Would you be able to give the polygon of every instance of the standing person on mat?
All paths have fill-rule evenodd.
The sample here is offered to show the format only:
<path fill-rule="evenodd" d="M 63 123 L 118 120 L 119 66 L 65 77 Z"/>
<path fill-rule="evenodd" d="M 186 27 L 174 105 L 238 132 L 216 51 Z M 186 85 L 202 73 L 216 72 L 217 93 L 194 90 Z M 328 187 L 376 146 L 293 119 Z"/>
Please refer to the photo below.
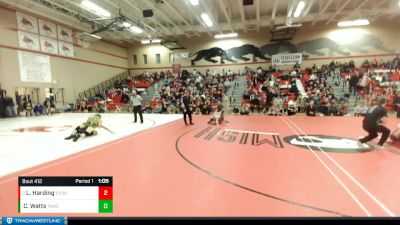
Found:
<path fill-rule="evenodd" d="M 368 132 L 368 136 L 365 137 L 359 140 L 360 143 L 365 143 L 377 137 L 378 137 L 378 132 L 382 133 L 382 137 L 378 143 L 379 146 L 383 146 L 390 134 L 390 130 L 386 127 L 383 125 L 386 121 L 387 117 L 387 112 L 385 108 L 383 106 L 387 100 L 383 97 L 377 100 L 378 104 L 368 109 L 363 121 L 363 129 Z"/>
<path fill-rule="evenodd" d="M 185 91 L 185 93 L 182 99 L 182 103 L 181 106 L 182 108 L 184 121 L 187 126 L 188 124 L 186 119 L 186 115 L 188 115 L 189 119 L 190 125 L 194 125 L 194 123 L 192 121 L 192 109 L 193 111 L 192 102 L 192 97 L 189 92 L 190 91 Z"/>
<path fill-rule="evenodd" d="M 65 140 L 70 140 L 71 138 L 75 142 L 81 137 L 96 135 L 98 133 L 95 129 L 99 127 L 102 128 L 106 129 L 108 131 L 113 134 L 111 130 L 106 127 L 102 125 L 101 115 L 99 114 L 95 114 L 95 115 L 88 118 L 87 121 L 76 127 L 70 136 L 66 137 Z"/>
<path fill-rule="evenodd" d="M 132 106 L 133 104 L 134 119 L 134 123 L 138 122 L 137 121 L 137 113 L 139 113 L 141 123 L 143 124 L 142 106 L 142 102 L 143 100 L 141 96 L 139 95 L 137 95 L 136 91 L 133 91 L 130 99 Z"/>
<path fill-rule="evenodd" d="M 208 123 L 208 124 L 219 125 L 224 121 L 224 111 L 223 106 L 220 102 L 217 107 L 217 110 L 213 113 L 212 117 Z"/>

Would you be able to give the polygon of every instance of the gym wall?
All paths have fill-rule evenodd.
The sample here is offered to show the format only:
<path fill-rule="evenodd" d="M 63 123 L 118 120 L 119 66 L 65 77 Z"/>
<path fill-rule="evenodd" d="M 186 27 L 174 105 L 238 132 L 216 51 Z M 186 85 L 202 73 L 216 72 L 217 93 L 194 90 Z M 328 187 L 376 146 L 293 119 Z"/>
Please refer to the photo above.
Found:
<path fill-rule="evenodd" d="M 74 57 L 70 58 L 56 55 L 50 55 L 52 78 L 56 83 L 51 83 L 21 82 L 19 71 L 18 55 L 18 51 L 23 49 L 19 48 L 18 40 L 16 12 L 9 9 L 0 7 L 0 31 L 1 35 L 0 42 L 0 78 L 1 88 L 6 90 L 8 95 L 14 97 L 15 88 L 35 87 L 40 89 L 40 101 L 43 102 L 45 98 L 44 88 L 65 88 L 64 99 L 66 103 L 75 103 L 79 93 L 113 76 L 125 71 L 128 67 L 128 60 L 126 48 L 102 41 L 90 42 L 90 48 L 85 48 L 74 45 Z M 31 16 L 39 17 L 36 14 Z M 50 19 L 46 21 L 52 22 Z M 24 13 L 30 15 L 29 13 Z"/>
<path fill-rule="evenodd" d="M 395 20 L 382 19 L 378 21 L 372 21 L 370 26 L 350 28 L 338 28 L 334 22 L 327 25 L 324 23 L 319 23 L 314 26 L 305 23 L 295 35 L 293 40 L 289 41 L 290 46 L 293 46 L 309 58 L 303 60 L 302 67 L 311 67 L 314 63 L 318 65 L 329 63 L 331 60 L 347 62 L 353 59 L 358 67 L 366 59 L 388 60 L 393 59 L 400 50 L 400 46 L 396 37 L 400 35 L 398 28 L 400 23 Z M 188 52 L 191 54 L 204 50 L 216 47 L 226 50 L 247 44 L 253 45 L 258 48 L 266 56 L 270 57 L 267 52 L 274 52 L 266 45 L 277 43 L 275 42 L 270 43 L 271 35 L 269 29 L 261 29 L 259 33 L 255 32 L 239 33 L 238 38 L 226 39 L 215 39 L 206 34 L 200 37 L 186 38 L 182 38 L 177 42 L 187 48 L 186 50 L 172 51 L 160 45 L 144 45 L 138 44 L 130 47 L 128 51 L 130 69 L 136 74 L 146 71 L 160 71 L 170 69 L 173 63 L 169 56 L 174 52 Z M 184 68 L 191 70 L 195 69 L 200 71 L 204 71 L 208 68 L 218 71 L 230 69 L 234 71 L 242 70 L 245 65 L 255 68 L 259 65 L 265 67 L 271 64 L 262 59 L 257 59 L 257 62 L 253 62 L 251 54 L 244 56 L 251 59 L 249 61 L 237 60 L 236 64 L 225 60 L 225 64 L 219 64 L 220 57 L 215 57 L 217 63 L 208 62 L 203 59 L 195 62 L 195 66 L 191 66 L 191 60 L 196 56 L 186 59 L 176 59 L 175 63 L 180 64 Z M 156 65 L 155 58 L 155 54 L 161 54 L 161 63 Z M 148 59 L 148 64 L 143 64 L 143 55 L 146 54 Z M 137 55 L 137 64 L 133 64 L 133 55 Z M 281 53 L 285 53 L 285 44 L 281 48 Z"/>

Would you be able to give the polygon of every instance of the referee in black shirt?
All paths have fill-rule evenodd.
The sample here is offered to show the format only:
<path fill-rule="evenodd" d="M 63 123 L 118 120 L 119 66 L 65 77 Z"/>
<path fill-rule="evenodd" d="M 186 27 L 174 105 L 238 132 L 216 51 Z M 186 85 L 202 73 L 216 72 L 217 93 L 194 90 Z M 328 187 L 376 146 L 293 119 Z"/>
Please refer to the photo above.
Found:
<path fill-rule="evenodd" d="M 139 113 L 140 120 L 143 125 L 142 105 L 143 98 L 139 95 L 137 95 L 136 91 L 133 91 L 132 94 L 130 101 L 133 106 L 134 118 L 134 123 L 138 122 L 137 121 L 137 114 Z"/>
<path fill-rule="evenodd" d="M 188 115 L 189 119 L 190 125 L 194 125 L 194 123 L 192 121 L 192 98 L 189 92 L 190 91 L 186 91 L 184 97 L 183 95 L 181 107 L 183 112 L 184 117 L 184 121 L 187 126 L 188 124 L 186 119 L 186 115 Z"/>
<path fill-rule="evenodd" d="M 362 144 L 369 141 L 377 137 L 378 137 L 378 132 L 382 133 L 382 137 L 378 143 L 378 145 L 383 146 L 390 134 L 390 130 L 382 124 L 386 122 L 387 117 L 387 112 L 385 108 L 383 106 L 387 100 L 383 97 L 378 100 L 378 105 L 374 106 L 369 109 L 368 109 L 367 113 L 364 118 L 363 123 L 363 129 L 368 132 L 369 135 L 359 140 Z"/>

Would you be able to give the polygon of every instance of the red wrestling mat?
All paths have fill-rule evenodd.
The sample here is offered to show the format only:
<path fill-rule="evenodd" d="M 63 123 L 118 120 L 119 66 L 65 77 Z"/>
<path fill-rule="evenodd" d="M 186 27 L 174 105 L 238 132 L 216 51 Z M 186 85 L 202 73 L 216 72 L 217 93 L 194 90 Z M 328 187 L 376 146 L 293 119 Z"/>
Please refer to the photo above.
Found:
<path fill-rule="evenodd" d="M 367 133 L 361 129 L 361 118 L 349 117 L 301 117 L 227 116 L 228 123 L 221 126 L 207 126 L 208 117 L 194 117 L 195 126 L 185 126 L 183 121 L 178 121 L 131 136 L 55 161 L 20 172 L 0 179 L 0 211 L 4 215 L 17 215 L 18 201 L 17 176 L 113 176 L 113 198 L 114 210 L 113 214 L 70 214 L 66 216 L 396 216 L 400 215 L 400 182 L 397 175 L 400 168 L 399 157 L 400 149 L 393 145 L 387 150 L 374 150 L 373 144 L 359 148 L 354 140 Z M 394 128 L 397 122 L 393 117 L 388 123 L 388 127 Z"/>

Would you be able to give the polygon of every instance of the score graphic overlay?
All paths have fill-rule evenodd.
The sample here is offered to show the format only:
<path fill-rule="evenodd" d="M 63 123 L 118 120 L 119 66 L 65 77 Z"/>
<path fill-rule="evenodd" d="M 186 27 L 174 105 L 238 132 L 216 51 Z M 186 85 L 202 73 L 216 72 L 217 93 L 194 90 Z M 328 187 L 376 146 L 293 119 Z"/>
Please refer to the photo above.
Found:
<path fill-rule="evenodd" d="M 19 177 L 18 180 L 19 188 L 18 193 L 18 212 L 21 213 L 113 213 L 113 198 L 112 177 Z"/>

